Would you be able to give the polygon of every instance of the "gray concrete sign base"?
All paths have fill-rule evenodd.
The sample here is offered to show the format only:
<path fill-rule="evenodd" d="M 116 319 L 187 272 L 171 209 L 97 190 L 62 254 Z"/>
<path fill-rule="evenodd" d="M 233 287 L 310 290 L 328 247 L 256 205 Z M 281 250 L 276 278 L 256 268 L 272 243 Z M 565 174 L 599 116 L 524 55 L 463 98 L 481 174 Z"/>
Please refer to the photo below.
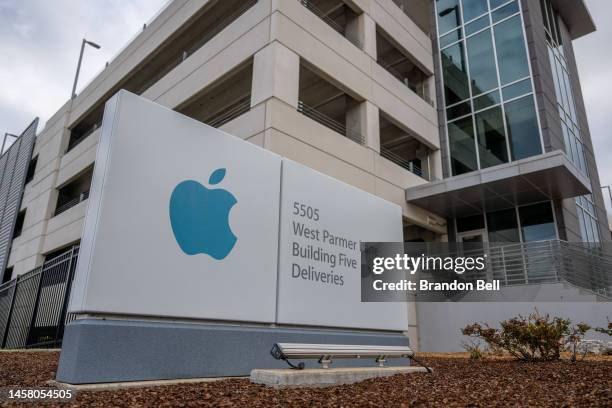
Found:
<path fill-rule="evenodd" d="M 250 380 L 252 383 L 263 384 L 275 388 L 308 387 L 323 387 L 342 384 L 351 384 L 372 378 L 393 376 L 391 375 L 421 372 L 427 373 L 427 369 L 423 367 L 409 366 L 403 367 L 366 367 L 322 368 L 318 368 L 298 370 L 294 369 L 256 369 L 251 371 Z"/>
<path fill-rule="evenodd" d="M 250 325 L 199 323 L 180 323 L 115 319 L 86 318 L 73 321 L 66 327 L 56 380 L 64 383 L 78 384 L 213 377 L 248 376 L 255 368 L 287 368 L 286 363 L 273 358 L 269 352 L 276 342 L 378 345 L 408 345 L 408 338 L 399 333 L 333 329 L 285 328 Z M 336 360 L 333 365 L 341 367 L 364 365 L 364 360 Z M 408 361 L 395 358 L 389 365 L 406 365 Z M 305 362 L 307 368 L 318 367 L 318 361 L 313 360 Z"/>

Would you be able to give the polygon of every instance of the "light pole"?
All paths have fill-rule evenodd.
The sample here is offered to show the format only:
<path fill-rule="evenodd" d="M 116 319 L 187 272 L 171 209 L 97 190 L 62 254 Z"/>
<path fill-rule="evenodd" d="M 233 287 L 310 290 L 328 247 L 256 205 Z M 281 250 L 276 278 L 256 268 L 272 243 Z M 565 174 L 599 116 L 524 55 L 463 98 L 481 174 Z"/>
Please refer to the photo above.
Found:
<path fill-rule="evenodd" d="M 82 61 L 82 58 L 84 53 L 84 49 L 86 44 L 98 49 L 102 48 L 97 44 L 93 42 L 89 41 L 84 38 L 83 38 L 78 61 L 74 82 L 72 90 L 71 99 L 74 99 L 76 96 L 76 89 L 79 75 Z"/>

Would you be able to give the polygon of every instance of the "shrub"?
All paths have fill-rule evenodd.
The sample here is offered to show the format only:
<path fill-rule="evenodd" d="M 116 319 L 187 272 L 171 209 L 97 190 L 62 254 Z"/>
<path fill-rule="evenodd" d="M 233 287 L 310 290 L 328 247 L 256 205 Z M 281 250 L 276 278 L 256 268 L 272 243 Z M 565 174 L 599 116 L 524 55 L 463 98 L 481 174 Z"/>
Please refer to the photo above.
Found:
<path fill-rule="evenodd" d="M 491 349 L 502 349 L 518 359 L 525 361 L 547 361 L 559 359 L 562 348 L 568 344 L 576 345 L 582 338 L 589 327 L 582 323 L 572 327 L 570 320 L 557 317 L 551 319 L 549 315 L 540 315 L 537 310 L 526 317 L 520 315 L 511 319 L 500 322 L 501 329 L 492 328 L 486 324 L 475 323 L 462 328 L 462 334 L 474 338 L 483 339 Z"/>
<path fill-rule="evenodd" d="M 612 321 L 611 323 L 608 319 L 608 323 L 607 328 L 599 327 L 594 329 L 595 331 L 606 334 L 610 336 L 612 336 Z"/>
<path fill-rule="evenodd" d="M 572 362 L 576 360 L 578 345 L 583 338 L 587 331 L 590 330 L 590 326 L 583 323 L 578 323 L 577 325 L 569 327 L 569 331 L 567 336 L 565 340 L 565 344 L 572 354 L 570 358 Z M 581 360 L 583 360 L 589 349 L 585 347 Z"/>
<path fill-rule="evenodd" d="M 462 347 L 470 354 L 470 359 L 478 360 L 483 358 L 484 354 L 482 349 L 481 348 L 480 344 L 474 341 L 470 341 L 469 343 L 465 342 L 462 343 Z"/>

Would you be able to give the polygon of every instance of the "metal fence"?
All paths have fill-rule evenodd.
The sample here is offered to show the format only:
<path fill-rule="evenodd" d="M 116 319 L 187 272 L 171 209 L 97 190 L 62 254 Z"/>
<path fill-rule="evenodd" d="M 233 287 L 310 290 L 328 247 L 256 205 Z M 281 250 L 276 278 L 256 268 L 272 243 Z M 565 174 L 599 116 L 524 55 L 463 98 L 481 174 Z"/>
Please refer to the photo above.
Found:
<path fill-rule="evenodd" d="M 393 162 L 416 175 L 420 177 L 425 178 L 422 169 L 411 161 L 406 159 L 387 148 L 380 146 L 380 155 Z"/>
<path fill-rule="evenodd" d="M 349 129 L 342 123 L 326 115 L 315 108 L 311 107 L 300 100 L 298 102 L 298 112 L 312 119 L 334 131 L 343 135 L 357 143 L 364 145 L 366 142 L 365 136 L 355 130 Z"/>
<path fill-rule="evenodd" d="M 208 125 L 216 128 L 220 127 L 234 119 L 249 111 L 251 102 L 251 96 L 249 95 L 231 104 L 205 121 Z"/>
<path fill-rule="evenodd" d="M 86 190 L 80 194 L 76 197 L 68 201 L 57 207 L 54 213 L 54 217 L 64 212 L 89 198 L 89 190 Z"/>
<path fill-rule="evenodd" d="M 364 48 L 361 42 L 356 36 L 351 33 L 346 31 L 346 29 L 329 16 L 329 13 L 324 12 L 316 6 L 312 1 L 308 0 L 301 0 L 300 3 L 318 17 L 326 23 L 332 28 L 352 43 L 359 48 Z M 335 8 L 332 10 L 336 10 Z"/>
<path fill-rule="evenodd" d="M 540 284 L 544 283 L 567 282 L 577 287 L 606 298 L 612 298 L 612 252 L 603 244 L 595 243 L 569 242 L 561 240 L 546 240 L 544 241 L 508 244 L 484 243 L 481 247 L 447 254 L 451 255 L 472 256 L 487 255 L 487 268 L 482 271 L 466 274 L 468 279 L 498 279 L 503 286 Z"/>
<path fill-rule="evenodd" d="M 56 347 L 61 345 L 65 325 L 74 319 L 73 315 L 67 313 L 68 301 L 77 261 L 79 246 L 75 244 L 65 252 L 44 263 L 43 265 L 0 286 L 0 348 L 21 348 Z"/>

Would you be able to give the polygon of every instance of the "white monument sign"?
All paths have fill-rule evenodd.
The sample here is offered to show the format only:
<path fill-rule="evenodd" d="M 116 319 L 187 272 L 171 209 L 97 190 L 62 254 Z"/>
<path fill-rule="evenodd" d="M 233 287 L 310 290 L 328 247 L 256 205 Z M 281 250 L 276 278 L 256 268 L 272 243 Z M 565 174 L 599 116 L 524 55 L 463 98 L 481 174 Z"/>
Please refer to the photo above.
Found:
<path fill-rule="evenodd" d="M 405 330 L 407 326 L 406 305 L 401 303 L 360 303 L 360 241 L 402 241 L 402 228 L 400 207 L 168 109 L 122 90 L 107 103 L 100 139 L 75 280 L 69 312 L 183 318 L 393 330 Z"/>

